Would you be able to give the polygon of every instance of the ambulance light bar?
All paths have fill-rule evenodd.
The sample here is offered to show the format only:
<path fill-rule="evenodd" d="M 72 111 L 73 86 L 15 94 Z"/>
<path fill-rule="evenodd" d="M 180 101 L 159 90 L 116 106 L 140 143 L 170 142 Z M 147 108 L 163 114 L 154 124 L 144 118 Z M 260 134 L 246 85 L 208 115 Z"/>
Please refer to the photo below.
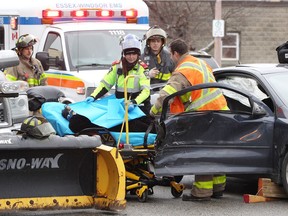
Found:
<path fill-rule="evenodd" d="M 89 18 L 90 20 L 94 18 L 98 19 L 105 18 L 109 18 L 117 20 L 125 19 L 127 23 L 137 22 L 138 11 L 134 9 L 125 10 L 119 11 L 108 10 L 96 9 L 95 10 L 91 9 L 83 9 L 70 11 L 54 10 L 47 9 L 42 11 L 42 23 L 45 24 L 52 24 L 54 20 L 58 22 L 62 19 L 66 21 L 69 19 L 73 20 L 76 18 Z"/>

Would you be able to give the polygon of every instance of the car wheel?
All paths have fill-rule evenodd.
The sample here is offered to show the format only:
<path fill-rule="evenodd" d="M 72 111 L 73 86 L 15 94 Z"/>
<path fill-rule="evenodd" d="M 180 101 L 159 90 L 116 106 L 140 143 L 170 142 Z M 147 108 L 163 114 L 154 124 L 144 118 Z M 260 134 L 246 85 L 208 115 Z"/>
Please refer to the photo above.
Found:
<path fill-rule="evenodd" d="M 288 154 L 287 152 L 282 163 L 282 167 L 281 172 L 282 183 L 286 193 L 288 194 Z"/>

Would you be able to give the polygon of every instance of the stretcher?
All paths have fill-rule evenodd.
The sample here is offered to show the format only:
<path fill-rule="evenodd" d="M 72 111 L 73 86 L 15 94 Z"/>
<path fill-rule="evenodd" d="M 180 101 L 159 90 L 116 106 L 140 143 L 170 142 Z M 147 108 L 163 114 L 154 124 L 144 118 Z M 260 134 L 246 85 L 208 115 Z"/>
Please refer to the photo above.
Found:
<path fill-rule="evenodd" d="M 137 107 L 132 111 L 128 113 L 128 106 L 127 91 L 124 99 L 117 99 L 112 95 L 97 101 L 90 103 L 84 101 L 68 105 L 78 114 L 81 115 L 85 115 L 91 122 L 100 127 L 87 128 L 81 131 L 78 135 L 86 134 L 91 135 L 99 135 L 103 144 L 113 147 L 116 147 L 124 162 L 126 179 L 126 194 L 129 193 L 136 196 L 140 202 L 147 202 L 148 196 L 153 194 L 153 187 L 157 185 L 169 185 L 171 188 L 171 192 L 174 197 L 180 197 L 182 194 L 185 186 L 175 181 L 174 177 L 156 177 L 154 171 L 154 162 L 155 150 L 154 145 L 156 137 L 156 134 L 149 133 L 149 131 L 139 132 L 129 132 L 129 120 L 137 119 L 145 114 Z M 62 136 L 70 134 L 74 134 L 69 127 L 69 122 L 61 114 L 62 109 L 63 111 L 65 105 L 54 102 L 50 102 L 42 104 L 42 114 L 53 126 L 58 134 Z M 122 124 L 121 131 L 111 131 L 108 129 L 120 124 Z"/>

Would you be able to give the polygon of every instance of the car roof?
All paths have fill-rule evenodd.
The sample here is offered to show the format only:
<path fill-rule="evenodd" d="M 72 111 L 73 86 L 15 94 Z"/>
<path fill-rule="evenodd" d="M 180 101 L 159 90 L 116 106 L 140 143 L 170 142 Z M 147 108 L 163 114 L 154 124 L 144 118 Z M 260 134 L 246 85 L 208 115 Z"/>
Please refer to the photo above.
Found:
<path fill-rule="evenodd" d="M 215 59 L 212 56 L 205 52 L 200 50 L 201 51 L 189 51 L 189 54 L 197 58 L 204 60 L 212 69 L 219 68 L 219 66 Z"/>
<path fill-rule="evenodd" d="M 237 71 L 241 71 L 256 74 L 254 73 L 258 73 L 262 75 L 276 73 L 288 73 L 288 64 L 266 64 L 262 63 L 264 64 L 242 64 L 230 67 L 225 67 L 214 69 L 214 73 L 217 74 L 222 72 Z"/>

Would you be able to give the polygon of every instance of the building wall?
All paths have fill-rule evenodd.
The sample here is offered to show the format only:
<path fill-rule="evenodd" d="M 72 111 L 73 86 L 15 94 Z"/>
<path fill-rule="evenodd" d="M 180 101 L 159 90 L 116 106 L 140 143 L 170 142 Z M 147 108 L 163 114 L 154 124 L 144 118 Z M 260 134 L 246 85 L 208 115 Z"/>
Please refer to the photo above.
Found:
<path fill-rule="evenodd" d="M 240 36 L 239 63 L 278 63 L 276 48 L 281 44 L 288 41 L 288 2 L 262 2 L 252 1 L 234 2 L 222 0 L 222 17 L 225 21 L 226 32 L 234 32 L 239 33 Z M 207 46 L 210 42 L 214 40 L 212 36 L 212 21 L 214 18 L 214 12 L 211 8 L 211 3 L 204 2 L 200 4 L 202 9 L 197 12 L 193 12 L 193 18 L 189 17 L 188 25 L 192 26 L 198 23 L 197 28 L 191 28 L 187 27 L 190 37 L 184 39 L 193 47 L 197 50 Z M 150 25 L 159 24 L 157 20 L 155 14 L 152 14 L 150 21 Z M 222 66 L 234 65 L 238 63 L 237 61 L 222 61 Z M 191 8 L 196 8 L 195 4 L 197 4 L 197 8 L 199 8 L 199 2 L 188 2 L 187 5 Z M 213 46 L 212 49 L 208 51 L 211 55 L 214 55 Z M 175 4 L 179 4 L 176 1 Z"/>

